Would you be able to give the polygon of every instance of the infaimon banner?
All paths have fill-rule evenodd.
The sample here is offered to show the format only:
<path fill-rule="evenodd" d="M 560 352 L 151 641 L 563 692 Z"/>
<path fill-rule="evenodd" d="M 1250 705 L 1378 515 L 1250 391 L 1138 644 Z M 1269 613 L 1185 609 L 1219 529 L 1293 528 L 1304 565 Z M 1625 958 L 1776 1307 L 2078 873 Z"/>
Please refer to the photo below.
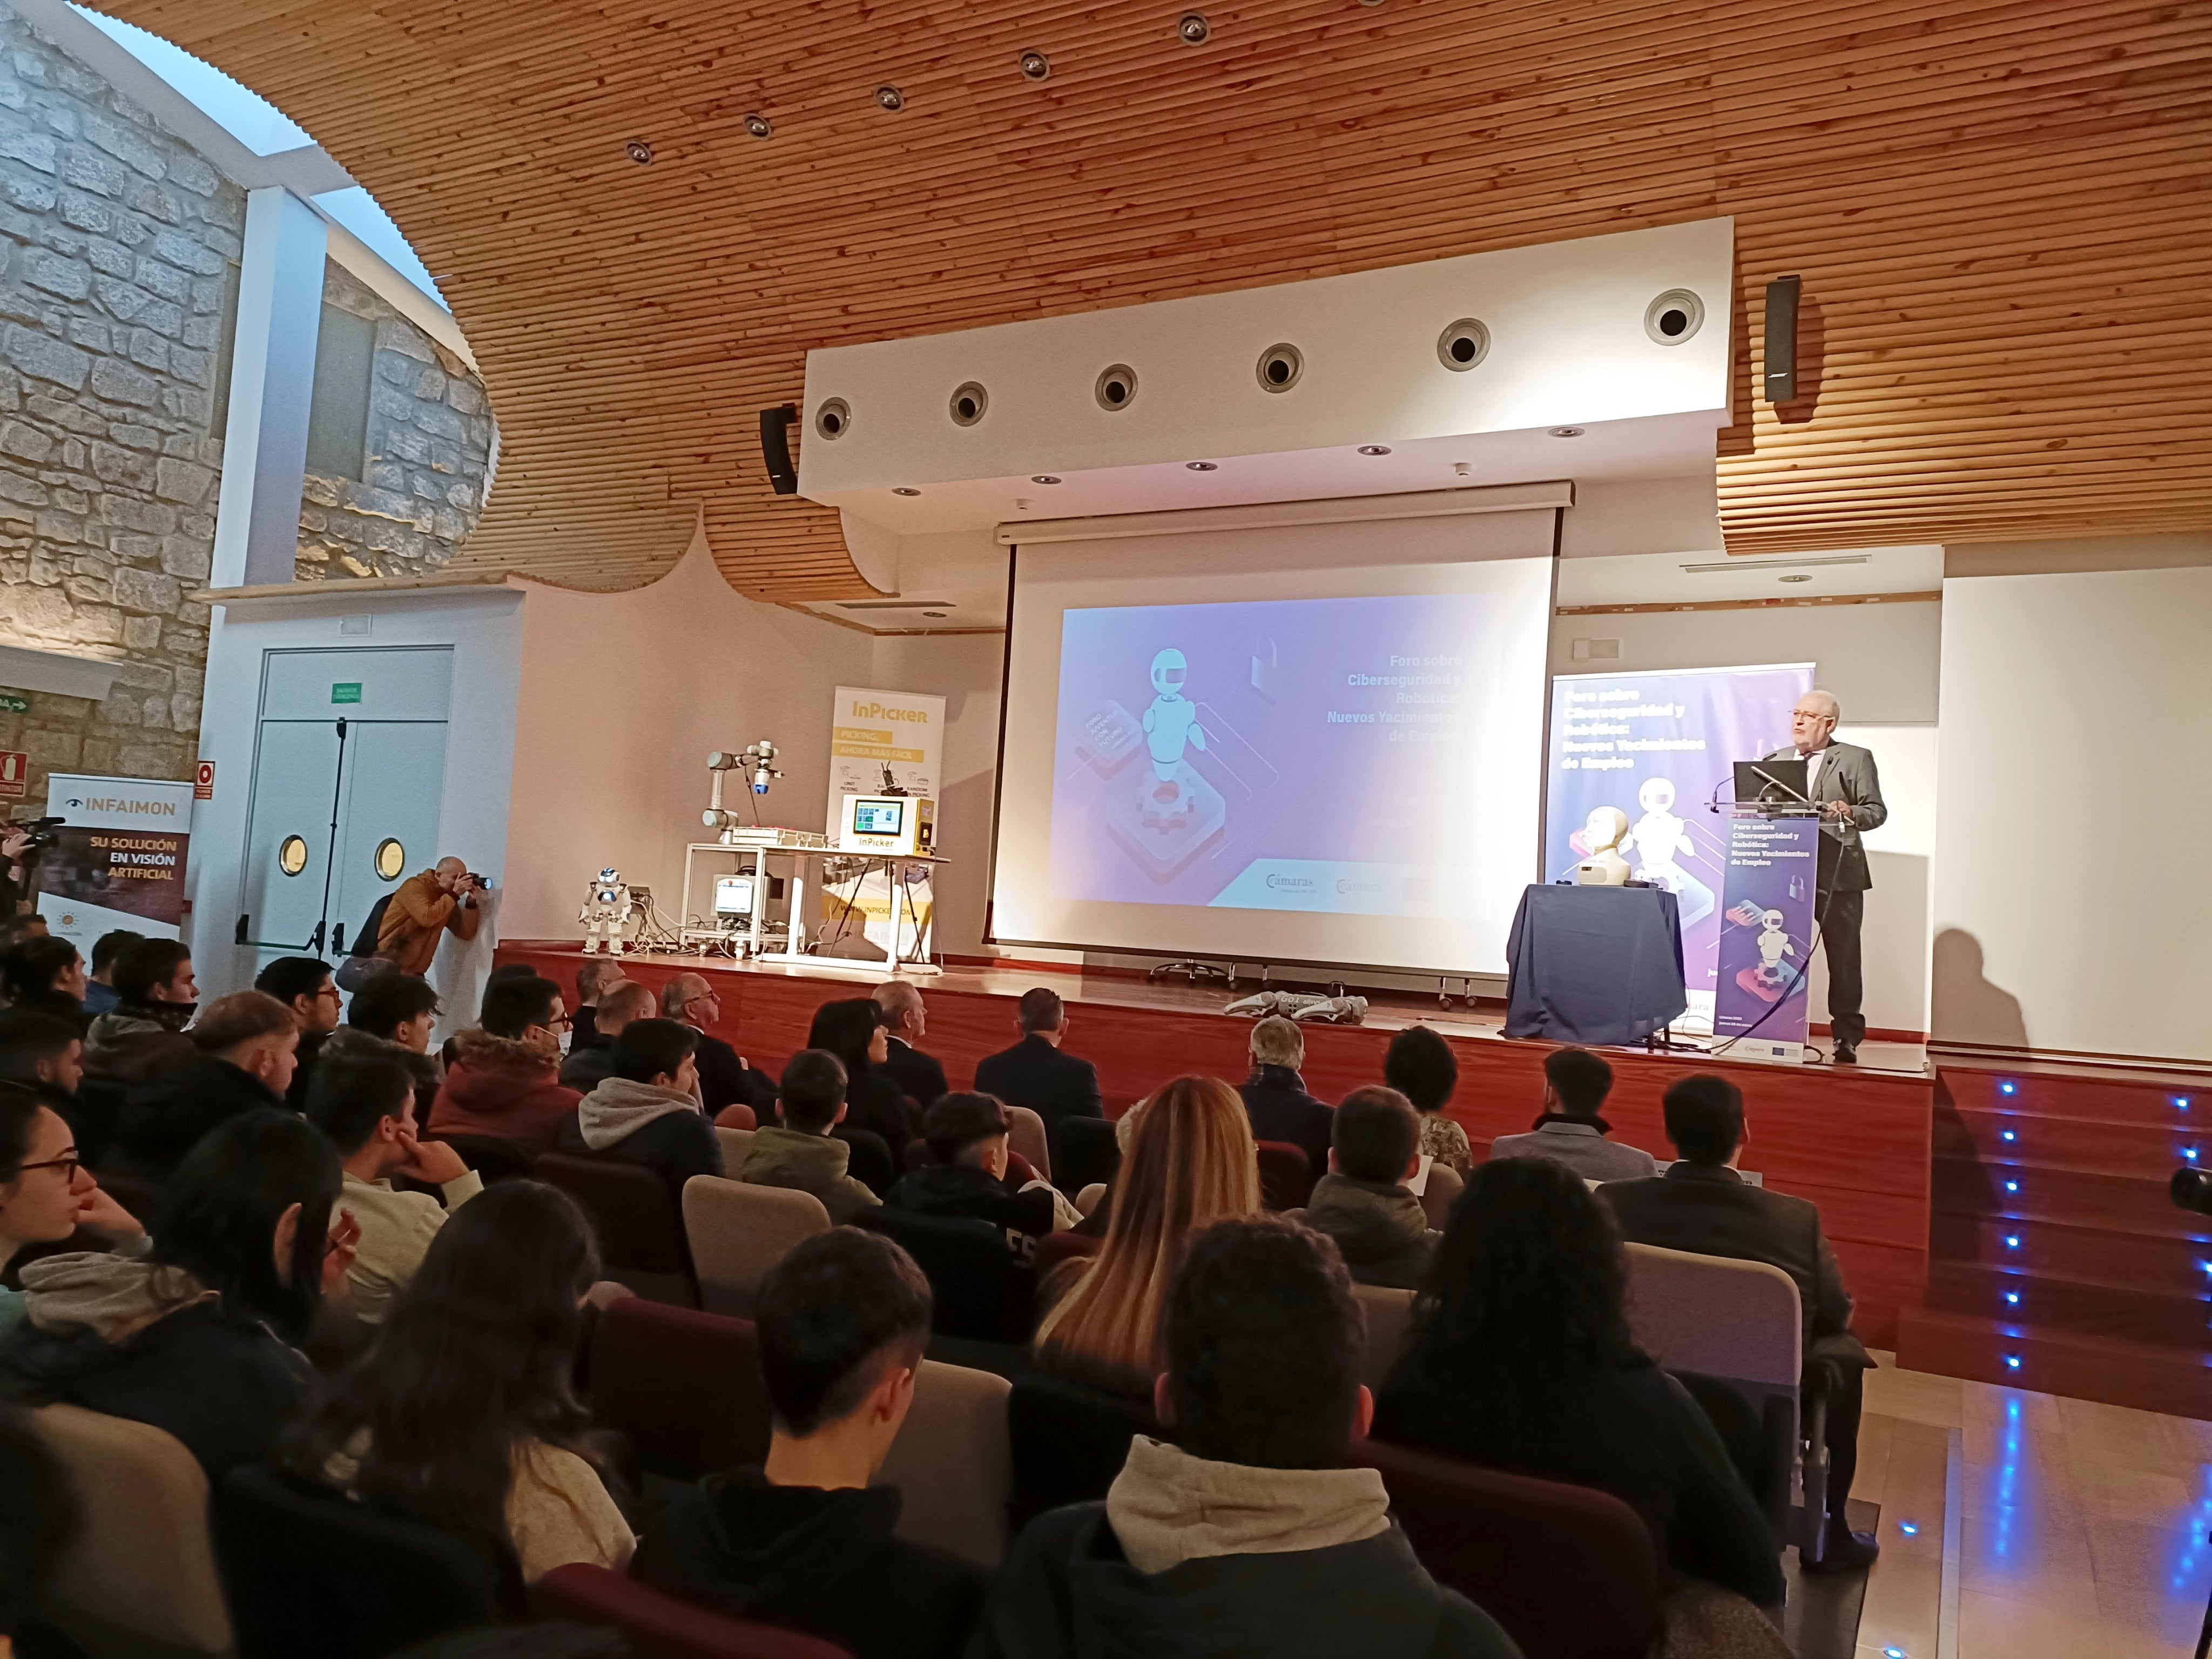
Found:
<path fill-rule="evenodd" d="M 70 939 L 87 957 L 99 936 L 121 927 L 154 937 L 175 938 L 180 935 L 193 786 L 191 781 L 161 781 L 52 774 L 48 778 L 47 814 L 64 820 L 37 863 L 38 908 L 53 934 Z"/>

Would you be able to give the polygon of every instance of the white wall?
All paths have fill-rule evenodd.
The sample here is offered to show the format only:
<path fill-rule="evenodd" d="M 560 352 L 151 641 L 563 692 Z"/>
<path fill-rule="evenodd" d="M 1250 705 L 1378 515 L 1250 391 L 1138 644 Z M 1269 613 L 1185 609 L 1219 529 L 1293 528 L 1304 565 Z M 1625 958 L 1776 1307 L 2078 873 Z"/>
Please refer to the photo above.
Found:
<path fill-rule="evenodd" d="M 2212 1060 L 2212 889 L 2203 879 L 2205 826 L 2212 821 L 2212 775 L 2191 744 L 2212 701 L 2212 569 L 2199 568 L 1950 578 L 1943 606 L 1942 766 L 1946 790 L 1936 839 L 1934 1036 L 1939 1042 L 2063 1052 Z"/>

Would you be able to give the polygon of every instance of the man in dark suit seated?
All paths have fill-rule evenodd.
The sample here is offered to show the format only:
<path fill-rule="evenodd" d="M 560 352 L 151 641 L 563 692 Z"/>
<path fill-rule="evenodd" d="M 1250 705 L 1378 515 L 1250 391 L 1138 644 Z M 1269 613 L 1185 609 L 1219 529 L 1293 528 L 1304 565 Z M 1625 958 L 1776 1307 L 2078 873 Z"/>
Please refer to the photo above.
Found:
<path fill-rule="evenodd" d="M 1304 1059 L 1303 1033 L 1294 1022 L 1273 1014 L 1255 1023 L 1249 1042 L 1253 1071 L 1239 1090 L 1255 1139 L 1297 1144 L 1307 1154 L 1310 1181 L 1328 1173 L 1334 1115 L 1332 1108 L 1307 1091 L 1301 1073 Z"/>
<path fill-rule="evenodd" d="M 1049 1134 L 1062 1119 L 1078 1116 L 1102 1118 L 1104 1115 L 1095 1066 L 1059 1052 L 1067 1032 L 1068 1019 L 1060 996 L 1048 988 L 1035 988 L 1023 994 L 1018 1006 L 1018 1022 L 1024 1036 L 1015 1046 L 984 1059 L 976 1068 L 975 1091 L 994 1096 L 1005 1104 L 1030 1108 L 1039 1114 Z"/>
<path fill-rule="evenodd" d="M 877 986 L 873 993 L 887 1036 L 888 1055 L 881 1068 L 904 1093 L 924 1111 L 950 1091 L 943 1064 L 915 1046 L 926 1033 L 926 1012 L 921 990 L 909 981 L 891 980 Z"/>
<path fill-rule="evenodd" d="M 1674 1250 L 1767 1263 L 1788 1273 L 1800 1289 L 1805 1364 L 1830 1361 L 1836 1382 L 1828 1395 L 1826 1438 L 1830 1455 L 1826 1546 L 1817 1571 L 1864 1571 L 1879 1549 L 1872 1534 L 1850 1531 L 1844 1516 L 1856 1468 L 1864 1370 L 1874 1363 L 1850 1328 L 1853 1305 L 1813 1202 L 1747 1184 L 1735 1171 L 1746 1138 L 1741 1091 L 1717 1075 L 1694 1075 L 1674 1082 L 1663 1097 L 1665 1129 L 1680 1158 L 1661 1176 L 1607 1183 L 1599 1189 L 1629 1241 Z"/>

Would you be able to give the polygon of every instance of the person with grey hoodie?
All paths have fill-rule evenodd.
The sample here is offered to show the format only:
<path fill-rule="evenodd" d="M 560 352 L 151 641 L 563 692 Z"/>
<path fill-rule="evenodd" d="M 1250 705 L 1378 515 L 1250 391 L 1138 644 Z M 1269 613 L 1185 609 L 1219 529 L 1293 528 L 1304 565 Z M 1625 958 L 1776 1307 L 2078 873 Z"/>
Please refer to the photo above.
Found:
<path fill-rule="evenodd" d="M 805 1049 L 796 1054 L 785 1068 L 779 1084 L 781 1125 L 763 1125 L 754 1133 L 747 1154 L 734 1174 L 740 1182 L 806 1191 L 822 1201 L 834 1224 L 843 1224 L 860 1212 L 875 1206 L 881 1201 L 867 1186 L 848 1173 L 851 1146 L 830 1133 L 845 1116 L 847 1078 L 842 1061 L 824 1049 Z"/>
<path fill-rule="evenodd" d="M 1430 1230 L 1423 1204 L 1404 1183 L 1419 1169 L 1420 1117 L 1406 1096 L 1387 1087 L 1366 1086 L 1352 1091 L 1334 1115 L 1328 1173 L 1317 1182 L 1300 1220 L 1335 1242 L 1354 1283 L 1411 1290 L 1421 1285 L 1440 1235 Z"/>
<path fill-rule="evenodd" d="M 556 1142 L 562 1152 L 574 1155 L 618 1158 L 644 1165 L 659 1175 L 679 1200 L 684 1185 L 695 1175 L 724 1175 L 720 1141 L 700 1106 L 696 1056 L 700 1036 L 695 1029 L 674 1020 L 648 1018 L 625 1024 L 613 1045 L 613 1073 L 594 1087 L 562 1125 Z"/>

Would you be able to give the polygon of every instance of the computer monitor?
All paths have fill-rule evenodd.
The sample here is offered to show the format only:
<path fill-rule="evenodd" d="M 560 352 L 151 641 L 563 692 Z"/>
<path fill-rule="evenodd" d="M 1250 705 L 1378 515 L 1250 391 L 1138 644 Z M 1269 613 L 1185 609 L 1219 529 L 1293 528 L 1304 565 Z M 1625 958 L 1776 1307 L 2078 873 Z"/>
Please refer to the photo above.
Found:
<path fill-rule="evenodd" d="M 1803 805 L 1807 799 L 1808 762 L 1801 757 L 1779 760 L 1740 761 L 1734 763 L 1735 799 L 1739 804 Z"/>
<path fill-rule="evenodd" d="M 750 916 L 753 911 L 755 882 L 750 875 L 717 877 L 714 885 L 714 913 L 719 916 Z"/>
<path fill-rule="evenodd" d="M 854 802 L 852 831 L 860 836 L 896 837 L 902 835 L 906 801 L 896 799 L 864 799 Z"/>

